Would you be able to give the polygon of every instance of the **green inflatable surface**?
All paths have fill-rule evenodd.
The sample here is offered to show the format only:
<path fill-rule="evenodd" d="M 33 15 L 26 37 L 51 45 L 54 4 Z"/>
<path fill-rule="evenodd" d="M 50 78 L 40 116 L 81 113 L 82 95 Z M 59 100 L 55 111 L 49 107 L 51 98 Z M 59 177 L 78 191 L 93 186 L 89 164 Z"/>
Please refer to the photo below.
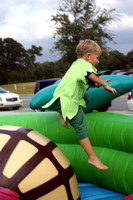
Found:
<path fill-rule="evenodd" d="M 49 138 L 55 143 L 56 143 L 69 160 L 77 176 L 79 182 L 86 182 L 93 183 L 108 189 L 116 191 L 123 194 L 128 194 L 133 193 L 133 180 L 132 176 L 133 156 L 133 117 L 132 115 L 119 114 L 113 113 L 90 113 L 86 114 L 87 121 L 88 125 L 88 135 L 96 153 L 103 163 L 109 167 L 109 170 L 105 171 L 98 170 L 98 169 L 88 164 L 88 159 L 86 154 L 82 148 L 79 144 L 73 128 L 66 129 L 61 125 L 58 113 L 54 112 L 47 112 L 43 113 L 36 112 L 38 113 L 30 113 L 16 114 L 0 116 L 0 125 L 11 125 L 20 126 L 36 130 L 37 131 Z"/>

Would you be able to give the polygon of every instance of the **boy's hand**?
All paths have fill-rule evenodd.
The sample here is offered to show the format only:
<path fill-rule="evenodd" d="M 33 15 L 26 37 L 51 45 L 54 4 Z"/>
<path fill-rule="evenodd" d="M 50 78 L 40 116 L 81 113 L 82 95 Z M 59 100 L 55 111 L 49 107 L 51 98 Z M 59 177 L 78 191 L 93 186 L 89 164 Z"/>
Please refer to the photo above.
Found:
<path fill-rule="evenodd" d="M 107 86 L 103 86 L 105 87 L 103 88 L 109 92 L 112 92 L 113 94 L 117 94 L 117 92 L 113 87 L 112 89 L 109 85 L 105 85 Z"/>
<path fill-rule="evenodd" d="M 92 80 L 92 81 L 96 83 L 96 87 L 98 87 L 103 86 L 105 90 L 107 90 L 109 92 L 113 92 L 113 94 L 117 94 L 117 91 L 113 88 L 112 88 L 105 82 L 109 82 L 111 80 L 107 80 L 103 81 L 100 77 L 97 76 L 93 73 L 92 73 L 88 75 L 88 78 Z"/>
<path fill-rule="evenodd" d="M 108 79 L 103 82 L 107 82 L 112 81 Z"/>
<path fill-rule="evenodd" d="M 102 86 L 103 85 L 101 85 L 97 83 L 95 83 L 96 87 L 98 88 Z M 104 81 L 105 83 L 111 81 L 109 79 Z"/>

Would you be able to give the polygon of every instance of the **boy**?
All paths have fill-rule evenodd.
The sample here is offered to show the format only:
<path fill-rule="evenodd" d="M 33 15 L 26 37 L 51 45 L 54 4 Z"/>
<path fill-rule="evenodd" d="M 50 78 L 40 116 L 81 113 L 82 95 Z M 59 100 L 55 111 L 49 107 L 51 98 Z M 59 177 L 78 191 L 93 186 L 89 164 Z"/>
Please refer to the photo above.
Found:
<path fill-rule="evenodd" d="M 115 89 L 110 87 L 107 83 L 109 80 L 104 81 L 96 75 L 98 70 L 94 67 L 99 63 L 99 58 L 102 52 L 100 46 L 92 40 L 87 39 L 80 41 L 76 49 L 77 60 L 74 62 L 66 73 L 56 89 L 54 93 L 53 98 L 49 103 L 43 106 L 43 108 L 49 107 L 55 101 L 56 109 L 60 115 L 60 119 L 62 124 L 65 128 L 69 128 L 67 124 L 67 120 L 75 130 L 80 144 L 88 155 L 88 163 L 102 170 L 107 170 L 108 168 L 99 160 L 94 151 L 89 140 L 88 136 L 87 124 L 84 113 L 81 106 L 86 107 L 86 102 L 90 99 L 86 98 L 85 92 L 89 87 L 95 83 L 97 87 L 103 86 L 105 90 L 109 92 L 113 92 L 113 95 L 117 93 Z"/>

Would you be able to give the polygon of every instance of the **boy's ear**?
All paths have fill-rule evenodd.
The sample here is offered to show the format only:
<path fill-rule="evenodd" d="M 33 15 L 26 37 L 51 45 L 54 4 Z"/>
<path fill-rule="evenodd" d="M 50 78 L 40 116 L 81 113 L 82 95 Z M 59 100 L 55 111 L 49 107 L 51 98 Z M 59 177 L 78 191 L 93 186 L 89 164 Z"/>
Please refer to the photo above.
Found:
<path fill-rule="evenodd" d="M 85 55 L 87 60 L 89 59 L 90 55 L 90 53 L 86 53 Z"/>

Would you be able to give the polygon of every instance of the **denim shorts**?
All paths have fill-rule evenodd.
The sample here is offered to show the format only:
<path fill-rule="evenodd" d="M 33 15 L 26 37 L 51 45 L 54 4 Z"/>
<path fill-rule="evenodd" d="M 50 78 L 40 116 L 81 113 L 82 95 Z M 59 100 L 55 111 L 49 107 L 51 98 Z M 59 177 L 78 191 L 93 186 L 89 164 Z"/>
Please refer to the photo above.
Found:
<path fill-rule="evenodd" d="M 88 135 L 88 131 L 87 122 L 85 117 L 84 112 L 81 106 L 79 106 L 77 114 L 71 119 L 71 120 L 67 118 L 67 122 L 69 122 L 69 124 L 73 127 L 76 132 L 78 139 L 79 140 L 85 139 Z M 55 102 L 56 111 L 60 113 L 61 114 L 62 114 L 61 110 L 60 101 L 58 98 Z"/>

